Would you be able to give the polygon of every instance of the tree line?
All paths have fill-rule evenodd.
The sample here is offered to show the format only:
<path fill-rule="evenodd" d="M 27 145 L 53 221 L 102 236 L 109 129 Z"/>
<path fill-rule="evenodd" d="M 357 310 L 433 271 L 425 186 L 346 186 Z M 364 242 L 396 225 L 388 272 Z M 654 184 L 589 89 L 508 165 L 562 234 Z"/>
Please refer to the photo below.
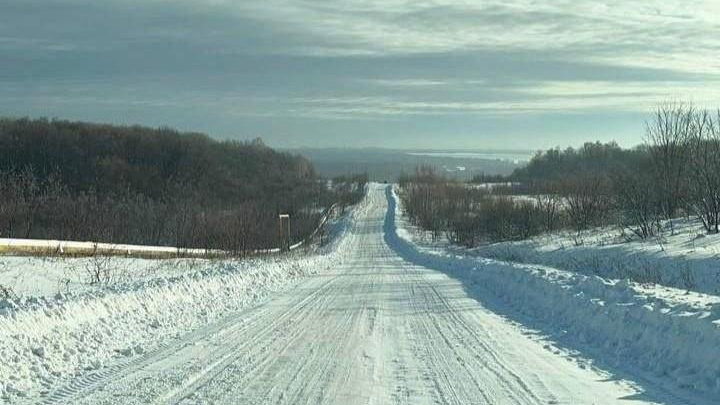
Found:
<path fill-rule="evenodd" d="M 627 237 L 650 238 L 664 231 L 674 232 L 672 219 L 681 216 L 699 218 L 708 233 L 718 233 L 720 229 L 720 112 L 701 109 L 689 104 L 669 103 L 659 106 L 646 125 L 645 143 L 627 150 L 614 143 L 586 143 L 581 148 L 554 149 L 538 152 L 526 166 L 515 170 L 512 175 L 501 179 L 493 178 L 494 184 L 470 185 L 449 181 L 435 174 L 432 168 L 423 167 L 401 180 L 400 188 L 405 208 L 411 220 L 438 236 L 445 232 L 451 241 L 467 245 L 495 241 L 523 239 L 540 233 L 561 229 L 571 229 L 578 232 L 592 227 L 616 225 Z"/>
<path fill-rule="evenodd" d="M 137 126 L 120 126 L 58 120 L 0 118 L 0 237 L 87 240 L 100 242 L 160 245 L 193 248 L 221 249 L 243 254 L 258 249 L 276 247 L 279 241 L 278 214 L 287 212 L 292 218 L 291 241 L 296 242 L 305 238 L 315 229 L 324 209 L 341 200 L 352 200 L 355 189 L 341 183 L 329 184 L 317 176 L 311 163 L 303 157 L 276 151 L 264 145 L 260 139 L 248 142 L 214 140 L 204 134 L 179 132 L 169 128 L 156 129 Z M 357 182 L 362 178 L 348 179 Z"/>
<path fill-rule="evenodd" d="M 493 189 L 449 180 L 439 174 L 430 166 L 419 166 L 414 174 L 402 176 L 399 181 L 399 194 L 403 202 L 404 210 L 410 221 L 429 231 L 434 239 L 444 236 L 453 243 L 469 246 L 487 242 L 519 239 L 526 238 L 538 233 L 543 225 L 538 206 L 531 201 L 515 199 L 505 192 L 494 193 Z"/>

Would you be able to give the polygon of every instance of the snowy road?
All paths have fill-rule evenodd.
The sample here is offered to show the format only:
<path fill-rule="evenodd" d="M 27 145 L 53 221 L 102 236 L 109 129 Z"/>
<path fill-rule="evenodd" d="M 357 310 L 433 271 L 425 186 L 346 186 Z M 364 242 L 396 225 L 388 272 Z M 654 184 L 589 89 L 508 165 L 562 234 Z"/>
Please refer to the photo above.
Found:
<path fill-rule="evenodd" d="M 273 295 L 254 306 L 203 329 L 180 338 L 152 353 L 83 377 L 47 395 L 44 403 L 107 404 L 408 404 L 580 404 L 647 403 L 658 398 L 640 392 L 631 384 L 580 365 L 566 356 L 553 352 L 517 325 L 483 307 L 478 301 L 468 296 L 460 281 L 403 260 L 383 241 L 383 223 L 388 205 L 383 188 L 373 187 L 366 201 L 358 208 L 345 245 L 344 261 L 332 271 L 309 277 L 292 290 Z"/>

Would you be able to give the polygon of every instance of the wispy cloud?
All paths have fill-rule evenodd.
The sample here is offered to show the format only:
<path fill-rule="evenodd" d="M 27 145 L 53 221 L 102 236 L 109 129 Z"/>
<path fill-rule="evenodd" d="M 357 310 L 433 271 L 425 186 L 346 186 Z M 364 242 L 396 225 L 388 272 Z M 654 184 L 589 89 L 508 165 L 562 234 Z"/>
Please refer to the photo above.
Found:
<path fill-rule="evenodd" d="M 534 132 L 554 140 L 554 130 L 537 125 L 527 128 L 518 117 L 529 115 L 576 129 L 580 136 L 595 125 L 616 120 L 617 135 L 631 140 L 634 127 L 627 126 L 627 116 L 640 116 L 664 99 L 688 99 L 704 106 L 720 105 L 720 1 L 700 0 L 692 2 L 601 0 L 561 0 L 540 2 L 535 0 L 418 0 L 173 0 L 5 0 L 0 15 L 0 109 L 7 114 L 55 115 L 81 118 L 156 123 L 202 128 L 230 137 L 239 129 L 283 143 L 290 136 L 316 140 L 325 132 L 342 144 L 353 144 L 352 139 L 370 132 L 383 133 L 394 127 L 398 137 L 408 137 L 404 131 L 431 130 L 447 138 L 474 125 L 497 135 Z M 584 115 L 586 120 L 567 119 L 567 115 Z M 496 123 L 485 128 L 478 120 Z"/>
<path fill-rule="evenodd" d="M 720 3 L 713 0 L 697 1 L 690 4 L 660 0 L 635 2 L 617 0 L 595 1 L 564 1 L 538 2 L 533 0 L 495 1 L 466 1 L 444 0 L 421 2 L 410 0 L 342 0 L 330 2 L 269 0 L 261 2 L 243 2 L 240 10 L 289 31 L 319 39 L 328 53 L 337 54 L 345 51 L 349 54 L 365 53 L 383 55 L 389 54 L 484 50 L 537 50 L 567 51 L 567 57 L 576 60 L 609 62 L 627 66 L 662 67 L 697 73 L 717 73 L 720 61 L 714 56 L 720 48 Z M 316 54 L 322 45 L 315 45 Z"/>

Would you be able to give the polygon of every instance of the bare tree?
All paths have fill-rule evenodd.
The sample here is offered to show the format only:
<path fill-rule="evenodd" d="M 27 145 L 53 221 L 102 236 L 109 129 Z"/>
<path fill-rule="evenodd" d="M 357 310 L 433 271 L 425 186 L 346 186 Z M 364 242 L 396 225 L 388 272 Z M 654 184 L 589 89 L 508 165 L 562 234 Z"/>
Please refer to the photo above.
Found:
<path fill-rule="evenodd" d="M 611 211 L 613 197 L 610 188 L 609 179 L 603 175 L 586 173 L 577 175 L 569 178 L 564 181 L 561 189 L 567 206 L 566 208 L 568 216 L 572 226 L 578 234 L 582 231 L 592 226 L 604 225 Z"/>
<path fill-rule="evenodd" d="M 549 232 L 556 229 L 560 220 L 563 204 L 563 200 L 557 182 L 551 181 L 547 181 L 542 184 L 534 184 L 530 187 L 534 195 L 534 201 L 536 206 L 542 214 L 542 225 L 544 231 Z"/>
<path fill-rule="evenodd" d="M 720 227 L 720 111 L 716 112 L 715 117 L 705 110 L 693 113 L 693 136 L 691 144 L 691 157 L 689 167 L 689 173 L 690 203 L 693 210 L 701 220 L 706 230 L 710 233 L 719 233 Z"/>
<path fill-rule="evenodd" d="M 84 268 L 87 275 L 89 284 L 94 285 L 106 285 L 111 283 L 115 274 L 115 270 L 111 263 L 111 257 L 97 253 L 96 251 L 85 264 Z M 97 252 L 98 246 L 97 242 L 93 245 Z"/>
<path fill-rule="evenodd" d="M 642 239 L 654 236 L 660 231 L 663 214 L 660 197 L 652 176 L 639 170 L 627 170 L 614 177 L 616 204 L 620 214 L 619 219 L 619 225 L 623 233 L 628 229 Z"/>
<path fill-rule="evenodd" d="M 682 205 L 686 195 L 686 187 L 685 177 L 690 151 L 689 145 L 693 135 L 693 117 L 695 113 L 695 109 L 692 105 L 674 102 L 662 104 L 657 109 L 653 120 L 646 123 L 646 135 L 653 164 L 655 181 L 661 193 L 661 205 L 665 219 L 671 219 Z"/>

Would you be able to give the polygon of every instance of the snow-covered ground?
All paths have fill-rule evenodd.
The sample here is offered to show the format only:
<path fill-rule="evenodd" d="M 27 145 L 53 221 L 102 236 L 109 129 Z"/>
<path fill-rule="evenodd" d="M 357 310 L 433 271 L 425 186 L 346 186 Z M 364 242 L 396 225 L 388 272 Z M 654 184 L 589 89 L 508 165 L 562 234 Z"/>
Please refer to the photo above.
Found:
<path fill-rule="evenodd" d="M 388 241 L 404 258 L 445 272 L 466 281 L 469 290 L 492 302 L 519 321 L 532 326 L 549 339 L 560 342 L 585 354 L 602 365 L 615 367 L 651 380 L 661 381 L 673 390 L 700 392 L 720 400 L 720 362 L 714 361 L 720 358 L 720 297 L 686 290 L 581 274 L 582 264 L 569 271 L 537 264 L 518 263 L 515 256 L 503 256 L 503 261 L 479 256 L 489 248 L 502 249 L 509 245 L 523 253 L 523 243 L 506 243 L 471 250 L 450 246 L 445 242 L 432 243 L 425 232 L 413 226 L 403 217 L 401 208 L 396 207 L 398 235 Z M 587 254 L 602 258 L 605 251 L 599 242 L 594 253 L 586 244 Z M 647 243 L 636 248 L 629 243 L 628 250 L 634 248 L 642 252 Z M 535 257 L 525 252 L 524 259 L 530 261 Z"/>
<path fill-rule="evenodd" d="M 170 259 L 160 260 L 114 257 L 93 257 L 85 258 L 0 256 L 0 285 L 12 296 L 0 300 L 0 398 L 12 402 L 24 399 L 32 403 L 52 386 L 60 382 L 160 348 L 171 338 L 182 336 L 247 307 L 273 292 L 287 289 L 304 277 L 321 271 L 338 261 L 337 244 L 345 230 L 349 218 L 334 220 L 329 226 L 336 242 L 307 254 L 301 250 L 285 256 L 277 255 L 239 260 L 201 259 Z M 102 284 L 91 284 L 89 273 L 99 269 L 109 275 Z"/>
<path fill-rule="evenodd" d="M 496 243 L 475 248 L 470 253 L 483 257 L 516 262 L 540 264 L 607 278 L 630 279 L 642 282 L 650 282 L 680 289 L 719 295 L 720 291 L 720 235 L 707 235 L 698 220 L 675 220 L 675 231 L 672 235 L 667 229 L 661 237 L 642 240 L 635 238 L 629 241 L 615 228 L 588 230 L 579 235 L 573 232 L 561 232 L 539 236 L 525 241 Z"/>
<path fill-rule="evenodd" d="M 215 261 L 189 265 L 168 262 L 168 276 L 148 276 L 134 283 L 118 283 L 112 287 L 79 289 L 67 295 L 25 299 L 0 313 L 0 389 L 5 402 L 57 404 L 238 404 L 469 404 L 713 404 L 720 400 L 720 341 L 716 319 L 720 317 L 719 305 L 709 296 L 691 295 L 700 301 L 689 302 L 683 294 L 669 295 L 662 290 L 545 267 L 496 261 L 416 240 L 416 232 L 404 221 L 389 188 L 372 184 L 367 197 L 352 213 L 345 232 L 324 252 L 250 262 Z"/>

